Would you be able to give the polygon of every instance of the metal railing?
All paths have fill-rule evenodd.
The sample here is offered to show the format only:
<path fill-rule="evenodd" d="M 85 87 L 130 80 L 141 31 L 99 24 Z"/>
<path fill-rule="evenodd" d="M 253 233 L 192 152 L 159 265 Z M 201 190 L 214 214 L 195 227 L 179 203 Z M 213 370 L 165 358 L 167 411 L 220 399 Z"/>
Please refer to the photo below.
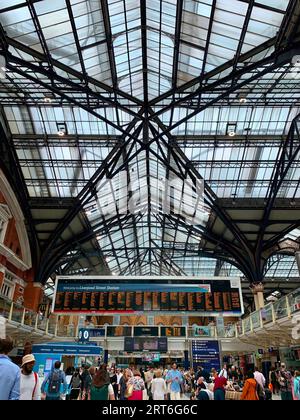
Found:
<path fill-rule="evenodd" d="M 300 288 L 285 296 L 273 303 L 269 303 L 263 308 L 252 313 L 247 317 L 234 323 L 220 327 L 213 326 L 177 327 L 171 326 L 166 329 L 170 329 L 169 333 L 162 334 L 162 330 L 160 326 L 156 326 L 157 337 L 180 338 L 213 338 L 217 339 L 226 338 L 237 338 L 262 328 L 267 324 L 274 323 L 285 318 L 291 318 L 295 313 L 300 311 Z M 68 325 L 62 325 L 59 321 L 59 315 L 52 314 L 47 318 L 16 303 L 4 297 L 0 296 L 0 314 L 10 322 L 23 326 L 29 330 L 39 332 L 52 337 L 77 338 L 79 329 L 72 324 Z M 108 326 L 95 326 L 92 328 L 104 328 L 104 333 L 103 338 L 108 338 L 129 336 L 134 337 L 134 326 Z M 175 330 L 177 331 L 175 335 L 171 332 Z"/>

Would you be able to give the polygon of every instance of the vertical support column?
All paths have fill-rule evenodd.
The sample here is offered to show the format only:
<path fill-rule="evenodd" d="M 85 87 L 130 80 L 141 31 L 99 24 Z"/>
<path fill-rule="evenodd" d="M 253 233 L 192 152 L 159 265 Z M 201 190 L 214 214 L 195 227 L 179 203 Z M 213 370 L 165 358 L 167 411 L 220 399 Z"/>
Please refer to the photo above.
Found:
<path fill-rule="evenodd" d="M 11 302 L 11 304 L 9 314 L 8 320 L 11 321 L 12 319 L 14 304 L 14 302 Z"/>
<path fill-rule="evenodd" d="M 24 325 L 25 319 L 26 310 L 24 307 L 22 317 L 21 324 Z"/>
<path fill-rule="evenodd" d="M 55 318 L 56 319 L 55 324 L 55 329 L 54 334 L 57 338 L 58 334 L 58 332 L 59 320 L 57 314 Z"/>
<path fill-rule="evenodd" d="M 49 330 L 49 325 L 50 319 L 48 318 L 47 317 L 46 327 L 45 331 L 47 335 Z"/>
<path fill-rule="evenodd" d="M 276 319 L 276 317 L 274 305 L 272 304 L 271 308 L 272 310 L 272 320 L 275 325 Z"/>
<path fill-rule="evenodd" d="M 239 335 L 237 323 L 235 325 L 235 338 L 238 338 Z"/>
<path fill-rule="evenodd" d="M 189 350 L 184 350 L 184 369 L 187 370 L 188 370 L 190 366 L 189 357 Z"/>
<path fill-rule="evenodd" d="M 253 283 L 250 287 L 254 296 L 255 306 L 256 310 L 260 310 L 261 309 L 265 306 L 264 299 L 264 293 L 263 295 L 264 289 L 264 285 L 261 283 Z"/>
<path fill-rule="evenodd" d="M 105 349 L 104 352 L 104 364 L 107 364 L 108 362 L 108 350 Z"/>
<path fill-rule="evenodd" d="M 286 296 L 286 300 L 287 314 L 288 318 L 291 318 L 292 316 L 292 312 L 289 302 L 289 298 L 290 297 Z"/>
<path fill-rule="evenodd" d="M 35 330 L 39 329 L 38 328 L 39 314 L 36 314 L 35 323 Z"/>
<path fill-rule="evenodd" d="M 77 322 L 75 336 L 77 339 L 79 336 L 79 322 Z"/>
<path fill-rule="evenodd" d="M 259 307 L 259 306 L 257 293 L 254 293 L 253 296 L 254 296 L 255 308 L 257 311 Z"/>

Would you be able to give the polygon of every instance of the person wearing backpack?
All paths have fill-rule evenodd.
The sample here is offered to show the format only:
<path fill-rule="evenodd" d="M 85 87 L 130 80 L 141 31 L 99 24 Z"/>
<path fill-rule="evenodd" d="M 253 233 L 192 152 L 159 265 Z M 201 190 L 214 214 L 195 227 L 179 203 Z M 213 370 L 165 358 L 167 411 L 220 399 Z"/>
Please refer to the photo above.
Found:
<path fill-rule="evenodd" d="M 115 395 L 113 387 L 110 382 L 106 370 L 102 369 L 98 369 L 94 375 L 90 389 L 89 394 L 89 400 L 115 400 Z"/>
<path fill-rule="evenodd" d="M 69 386 L 70 390 L 71 388 L 70 395 L 70 400 L 77 400 L 79 396 L 81 389 L 82 380 L 81 379 L 79 368 L 76 368 L 74 373 L 73 373 Z"/>
<path fill-rule="evenodd" d="M 41 387 L 41 391 L 45 400 L 58 400 L 62 399 L 62 396 L 66 394 L 67 390 L 67 385 L 65 373 L 60 369 L 61 365 L 61 361 L 56 361 L 54 365 L 54 369 L 50 372 L 44 380 Z M 63 384 L 63 390 L 61 393 L 61 384 Z"/>

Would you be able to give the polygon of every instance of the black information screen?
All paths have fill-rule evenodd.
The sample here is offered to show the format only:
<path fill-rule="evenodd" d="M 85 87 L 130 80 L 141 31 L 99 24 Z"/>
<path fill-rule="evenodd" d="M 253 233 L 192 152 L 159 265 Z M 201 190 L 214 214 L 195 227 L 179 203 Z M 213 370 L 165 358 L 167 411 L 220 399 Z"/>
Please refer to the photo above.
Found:
<path fill-rule="evenodd" d="M 202 313 L 242 313 L 242 305 L 239 287 L 231 287 L 230 280 L 205 281 L 205 285 L 210 286 L 211 292 L 198 291 L 183 291 L 173 286 L 173 290 L 165 291 L 166 287 L 154 291 L 155 285 L 149 283 L 149 290 L 139 290 L 139 284 L 137 284 L 135 290 L 122 290 L 122 287 L 115 287 L 116 291 L 100 291 L 96 289 L 89 291 L 90 283 L 85 284 L 81 282 L 85 288 L 84 292 L 80 290 L 80 284 L 77 291 L 75 282 L 59 284 L 55 299 L 54 312 L 86 312 L 90 311 L 99 312 L 123 313 L 146 312 L 192 312 L 200 314 Z M 200 289 L 201 283 L 197 285 L 191 285 L 191 289 Z M 145 284 L 141 284 L 140 287 L 145 289 Z"/>
<path fill-rule="evenodd" d="M 149 350 L 150 351 L 167 352 L 168 350 L 168 345 L 167 338 L 163 337 L 157 338 L 152 338 L 132 337 L 125 337 L 124 340 L 124 351 L 129 351 L 129 352 Z"/>

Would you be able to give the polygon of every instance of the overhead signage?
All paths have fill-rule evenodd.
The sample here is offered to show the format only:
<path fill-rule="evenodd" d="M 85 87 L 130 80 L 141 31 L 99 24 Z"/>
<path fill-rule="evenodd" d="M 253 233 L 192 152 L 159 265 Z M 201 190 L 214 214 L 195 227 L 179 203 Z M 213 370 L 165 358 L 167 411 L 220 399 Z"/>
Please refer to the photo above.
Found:
<path fill-rule="evenodd" d="M 192 340 L 192 354 L 193 366 L 194 370 L 197 366 L 202 366 L 205 370 L 210 372 L 212 368 L 217 369 L 215 370 L 220 371 L 220 355 L 219 342 L 214 340 L 208 341 L 210 340 Z"/>
<path fill-rule="evenodd" d="M 48 344 L 32 345 L 32 354 L 50 354 L 73 355 L 89 355 L 98 356 L 103 353 L 103 348 L 95 345 L 67 345 L 69 344 L 62 345 L 58 345 L 52 344 L 46 343 Z"/>
<path fill-rule="evenodd" d="M 131 337 L 125 337 L 124 340 L 124 351 L 130 352 L 139 351 L 150 351 L 167 352 L 168 350 L 168 345 L 167 338 L 162 337 L 158 338 L 153 338 Z"/>
<path fill-rule="evenodd" d="M 111 277 L 99 276 L 58 276 L 56 280 L 55 295 L 52 311 L 56 313 L 69 313 L 118 314 L 139 314 L 144 312 L 157 314 L 184 313 L 201 316 L 214 316 L 218 315 L 229 316 L 233 315 L 238 316 L 243 313 L 243 305 L 241 291 L 240 278 L 224 278 L 202 279 L 193 278 L 194 283 L 188 283 L 192 278 L 176 277 L 154 277 L 114 277 L 113 282 Z M 180 279 L 180 284 L 172 284 L 173 279 L 177 283 Z"/>
<path fill-rule="evenodd" d="M 80 329 L 79 330 L 79 335 L 78 337 L 80 342 L 87 342 L 92 338 L 104 337 L 105 335 L 105 329 L 103 328 L 82 328 Z"/>
<path fill-rule="evenodd" d="M 136 337 L 140 336 L 144 336 L 157 337 L 159 332 L 159 328 L 157 327 L 134 327 L 134 336 Z"/>
<path fill-rule="evenodd" d="M 185 327 L 161 327 L 161 336 L 172 337 L 185 337 L 186 335 L 186 331 Z"/>

